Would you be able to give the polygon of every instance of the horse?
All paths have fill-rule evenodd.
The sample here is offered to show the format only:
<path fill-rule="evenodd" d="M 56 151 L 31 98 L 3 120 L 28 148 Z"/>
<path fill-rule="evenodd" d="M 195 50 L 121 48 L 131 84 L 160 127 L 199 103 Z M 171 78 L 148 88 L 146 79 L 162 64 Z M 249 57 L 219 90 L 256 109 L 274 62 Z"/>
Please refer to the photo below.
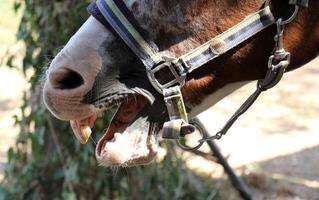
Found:
<path fill-rule="evenodd" d="M 61 120 L 69 121 L 75 135 L 82 143 L 86 143 L 96 120 L 105 113 L 116 112 L 109 126 L 96 147 L 96 157 L 99 163 L 104 166 L 130 166 L 147 164 L 151 162 L 156 155 L 159 145 L 159 136 L 162 132 L 163 125 L 168 118 L 168 113 L 162 96 L 148 80 L 147 73 L 141 61 L 114 31 L 104 25 L 96 17 L 90 16 L 52 61 L 44 76 L 43 94 L 45 105 L 54 116 Z M 226 31 L 265 6 L 265 0 L 229 0 L 225 1 L 207 0 L 177 0 L 173 1 L 165 0 L 124 0 L 123 2 L 151 41 L 157 44 L 158 54 L 162 57 L 179 57 Z M 274 49 L 274 37 L 278 31 L 275 25 L 266 28 L 217 58 L 206 63 L 201 67 L 188 74 L 181 89 L 183 99 L 188 116 L 192 118 L 212 106 L 231 93 L 249 82 L 264 78 L 268 68 L 269 57 Z M 319 52 L 319 1 L 310 0 L 308 8 L 300 7 L 299 11 L 294 20 L 285 26 L 283 40 L 285 48 L 291 55 L 291 62 L 285 71 L 291 71 L 304 65 L 316 57 Z M 275 19 L 288 18 L 293 14 L 295 6 L 289 5 L 289 0 L 267 1 Z"/>

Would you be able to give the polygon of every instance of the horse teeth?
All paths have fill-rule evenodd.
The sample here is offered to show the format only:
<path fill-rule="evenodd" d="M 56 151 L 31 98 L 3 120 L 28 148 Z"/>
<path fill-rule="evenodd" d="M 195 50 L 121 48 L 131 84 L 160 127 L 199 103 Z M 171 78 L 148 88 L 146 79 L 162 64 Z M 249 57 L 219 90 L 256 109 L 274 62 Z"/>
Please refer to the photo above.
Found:
<path fill-rule="evenodd" d="M 82 144 L 86 144 L 88 141 L 90 137 L 92 132 L 90 127 L 87 125 L 83 126 L 81 126 L 81 133 L 79 134 L 75 134 L 77 138 L 80 142 Z"/>

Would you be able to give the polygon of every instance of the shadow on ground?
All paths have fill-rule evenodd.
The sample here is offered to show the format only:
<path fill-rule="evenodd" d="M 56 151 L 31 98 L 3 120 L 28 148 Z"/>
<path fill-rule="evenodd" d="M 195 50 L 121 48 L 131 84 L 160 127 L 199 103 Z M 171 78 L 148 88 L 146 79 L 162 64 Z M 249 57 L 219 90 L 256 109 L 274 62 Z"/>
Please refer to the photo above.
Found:
<path fill-rule="evenodd" d="M 246 168 L 244 174 L 244 179 L 250 186 L 252 188 L 257 199 L 294 199 L 317 200 L 319 199 L 319 146 L 316 147 L 305 149 L 301 151 L 287 155 L 278 157 L 261 162 L 255 163 L 253 169 Z"/>

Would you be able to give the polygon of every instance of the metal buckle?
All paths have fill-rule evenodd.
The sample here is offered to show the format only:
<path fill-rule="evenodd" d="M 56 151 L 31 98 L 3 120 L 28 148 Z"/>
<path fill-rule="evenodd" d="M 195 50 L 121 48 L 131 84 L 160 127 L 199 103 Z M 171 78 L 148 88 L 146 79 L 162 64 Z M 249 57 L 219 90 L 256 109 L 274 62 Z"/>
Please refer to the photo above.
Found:
<path fill-rule="evenodd" d="M 181 132 L 182 126 L 183 126 L 188 123 L 188 119 L 187 114 L 184 103 L 181 91 L 179 86 L 169 88 L 163 90 L 164 99 L 170 121 L 164 123 L 163 131 L 163 135 L 162 137 L 166 139 L 179 139 Z"/>
<path fill-rule="evenodd" d="M 163 90 L 173 86 L 177 85 L 181 87 L 185 84 L 186 74 L 187 74 L 184 66 L 186 66 L 186 65 L 182 60 L 178 60 L 170 58 L 164 58 L 165 62 L 162 63 L 156 66 L 152 69 L 147 69 L 147 75 L 149 80 L 152 85 L 159 93 L 163 94 Z M 168 68 L 171 74 L 173 75 L 174 79 L 171 80 L 163 84 L 162 84 L 158 81 L 156 77 L 156 73 L 165 68 Z"/>
<path fill-rule="evenodd" d="M 164 99 L 170 121 L 164 123 L 163 138 L 168 139 L 179 139 L 181 132 L 182 126 L 184 126 L 188 123 L 188 119 L 187 114 L 184 103 L 181 91 L 179 86 L 175 86 L 175 87 L 168 88 L 163 90 Z"/>
<path fill-rule="evenodd" d="M 282 21 L 281 24 L 281 25 L 285 25 L 292 22 L 296 17 L 298 13 L 299 9 L 299 5 L 296 4 L 294 10 L 294 11 L 291 16 L 287 19 Z M 266 3 L 265 1 L 264 7 L 266 7 L 270 5 L 271 0 L 266 0 Z"/>
<path fill-rule="evenodd" d="M 180 88 L 180 87 L 177 86 L 166 89 L 165 88 L 163 92 L 164 98 L 170 120 L 181 119 L 182 119 L 186 122 L 188 122 L 187 114 L 182 95 Z"/>
<path fill-rule="evenodd" d="M 283 34 L 284 28 L 282 24 L 282 19 L 280 18 L 277 22 L 277 33 L 274 39 L 275 41 L 275 50 L 274 54 L 269 57 L 268 64 L 268 70 L 264 79 L 258 81 L 258 87 L 263 91 L 267 90 L 273 87 L 278 84 L 282 77 L 291 60 L 291 55 L 290 53 L 285 51 L 283 43 Z"/>
<path fill-rule="evenodd" d="M 194 133 L 196 129 L 200 131 L 200 135 L 203 132 L 195 125 L 189 123 L 182 95 L 179 86 L 176 86 L 163 90 L 164 98 L 168 113 L 170 121 L 164 123 L 163 129 L 162 138 L 167 139 L 172 139 L 176 141 L 177 145 L 181 147 L 184 150 L 191 151 L 196 150 L 202 146 L 203 142 L 198 142 L 200 143 L 193 147 L 186 146 L 183 142 L 184 138 L 186 135 Z"/>

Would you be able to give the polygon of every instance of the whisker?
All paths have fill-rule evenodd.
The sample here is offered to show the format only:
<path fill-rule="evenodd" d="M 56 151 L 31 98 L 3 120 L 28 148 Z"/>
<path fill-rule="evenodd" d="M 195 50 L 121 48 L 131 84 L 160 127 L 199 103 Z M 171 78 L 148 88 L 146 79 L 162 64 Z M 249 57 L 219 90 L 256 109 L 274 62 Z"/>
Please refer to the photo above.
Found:
<path fill-rule="evenodd" d="M 90 138 L 95 145 L 96 147 L 97 144 L 95 140 L 94 140 L 92 136 L 90 136 Z"/>
<path fill-rule="evenodd" d="M 137 102 L 137 98 L 135 93 L 133 93 L 134 100 L 135 102 L 133 103 L 136 103 Z"/>
<path fill-rule="evenodd" d="M 118 176 L 119 167 L 115 167 L 117 166 L 113 167 L 115 168 L 115 172 L 114 176 L 116 179 L 117 174 Z"/>
<path fill-rule="evenodd" d="M 128 168 L 124 167 L 125 171 L 127 175 L 126 178 L 127 176 L 127 180 L 130 185 L 131 182 L 129 174 Z"/>

